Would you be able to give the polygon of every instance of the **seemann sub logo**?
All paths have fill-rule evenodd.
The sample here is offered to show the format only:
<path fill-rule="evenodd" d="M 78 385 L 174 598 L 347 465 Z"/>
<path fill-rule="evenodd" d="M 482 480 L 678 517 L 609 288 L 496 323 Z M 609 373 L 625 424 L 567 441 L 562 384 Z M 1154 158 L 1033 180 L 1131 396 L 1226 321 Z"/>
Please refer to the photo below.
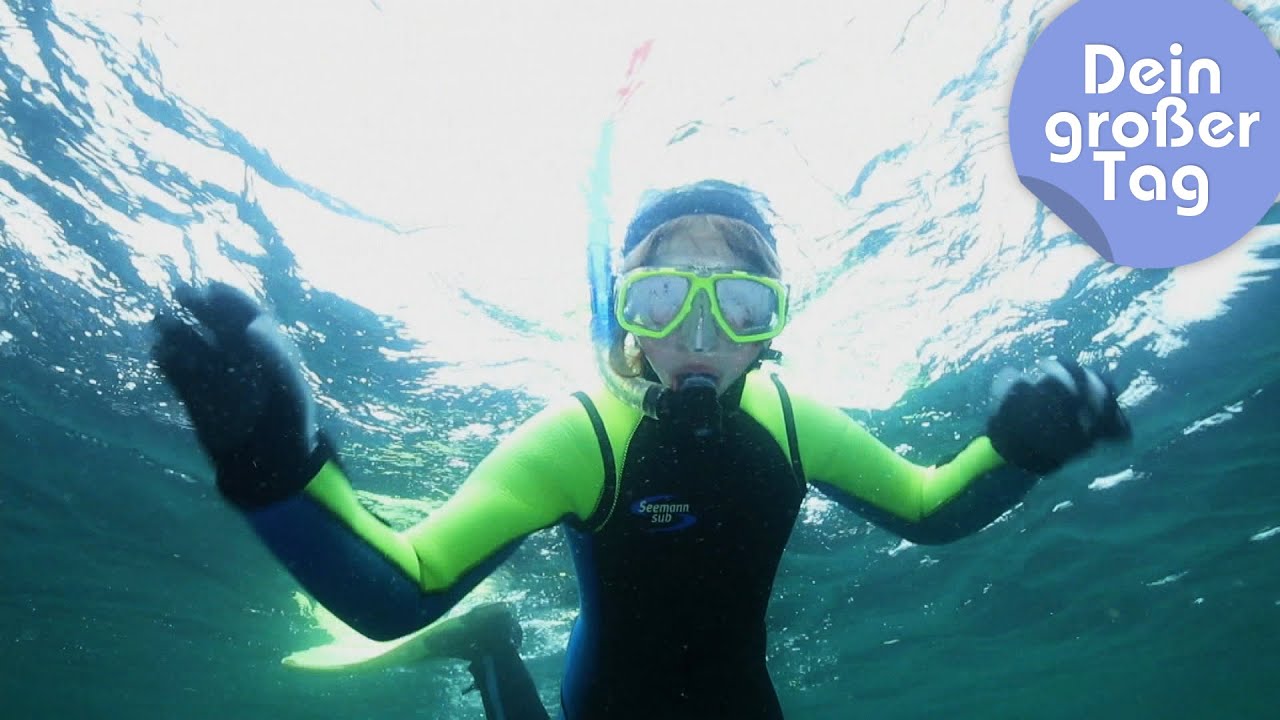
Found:
<path fill-rule="evenodd" d="M 643 498 L 633 503 L 631 507 L 632 514 L 646 519 L 646 532 L 671 532 L 685 529 L 697 523 L 697 517 L 690 512 L 690 504 L 679 502 L 675 495 L 660 495 Z"/>

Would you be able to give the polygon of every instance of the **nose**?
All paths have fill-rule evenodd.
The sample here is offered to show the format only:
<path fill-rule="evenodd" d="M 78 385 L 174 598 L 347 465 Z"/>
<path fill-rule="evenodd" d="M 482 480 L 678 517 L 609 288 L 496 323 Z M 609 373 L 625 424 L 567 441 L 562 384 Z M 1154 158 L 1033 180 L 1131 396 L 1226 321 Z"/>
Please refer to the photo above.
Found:
<path fill-rule="evenodd" d="M 693 352 L 702 353 L 710 352 L 716 349 L 720 340 L 718 327 L 711 310 L 709 300 L 704 293 L 700 293 L 695 299 L 693 308 L 690 315 L 685 321 L 683 336 L 686 349 Z"/>

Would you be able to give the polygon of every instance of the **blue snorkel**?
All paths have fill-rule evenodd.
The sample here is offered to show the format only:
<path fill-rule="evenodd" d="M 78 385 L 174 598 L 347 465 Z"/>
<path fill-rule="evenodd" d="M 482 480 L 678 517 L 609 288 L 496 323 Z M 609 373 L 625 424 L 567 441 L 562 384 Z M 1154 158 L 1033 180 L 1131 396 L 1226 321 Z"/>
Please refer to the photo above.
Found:
<path fill-rule="evenodd" d="M 613 278 L 609 231 L 610 224 L 606 202 L 609 189 L 610 157 L 613 132 L 613 122 L 609 120 L 604 126 L 594 165 L 589 177 L 587 196 L 589 220 L 587 252 L 591 302 L 591 341 L 598 345 L 607 345 L 612 334 L 612 314 L 611 301 Z"/>
<path fill-rule="evenodd" d="M 594 164 L 589 176 L 587 195 L 589 219 L 587 251 L 591 304 L 591 339 L 595 348 L 598 370 L 609 391 L 623 401 L 641 410 L 650 417 L 657 419 L 664 390 L 662 385 L 643 378 L 630 378 L 619 375 L 610 364 L 611 347 L 623 333 L 615 318 L 612 305 L 615 278 L 612 268 L 612 253 L 610 235 L 610 219 L 607 204 L 610 187 L 614 119 L 610 118 L 604 125 Z"/>

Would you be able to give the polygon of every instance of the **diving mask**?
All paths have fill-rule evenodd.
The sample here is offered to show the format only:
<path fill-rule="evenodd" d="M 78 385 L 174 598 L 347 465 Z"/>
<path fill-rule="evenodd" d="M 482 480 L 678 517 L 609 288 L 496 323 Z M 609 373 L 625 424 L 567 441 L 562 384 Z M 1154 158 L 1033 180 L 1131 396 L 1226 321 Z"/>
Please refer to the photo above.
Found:
<path fill-rule="evenodd" d="M 662 338 L 669 336 L 692 313 L 699 293 L 707 296 L 711 314 L 727 338 L 738 343 L 758 342 L 775 338 L 785 326 L 787 306 L 787 288 L 775 278 L 741 271 L 700 271 L 672 268 L 639 268 L 619 278 L 616 293 L 615 315 L 622 329 L 639 337 Z"/>

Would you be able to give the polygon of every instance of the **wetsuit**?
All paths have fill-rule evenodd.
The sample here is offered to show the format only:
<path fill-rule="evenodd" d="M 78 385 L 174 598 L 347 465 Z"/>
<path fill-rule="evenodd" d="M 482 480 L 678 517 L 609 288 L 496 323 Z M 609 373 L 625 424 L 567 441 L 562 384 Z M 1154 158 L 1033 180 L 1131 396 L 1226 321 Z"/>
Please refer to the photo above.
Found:
<path fill-rule="evenodd" d="M 779 718 L 782 714 L 767 671 L 765 616 L 777 565 L 809 486 L 915 543 L 945 542 L 975 532 L 1017 502 L 1036 478 L 1007 466 L 983 436 L 946 463 L 930 468 L 907 462 L 838 410 L 789 394 L 777 379 L 755 371 L 726 393 L 722 442 L 709 448 L 667 435 L 664 427 L 603 391 L 578 394 L 541 412 L 501 443 L 475 470 L 453 497 L 419 525 L 397 534 L 360 507 L 340 467 L 328 462 L 299 495 L 247 513 L 256 530 L 296 577 L 322 603 L 367 636 L 385 640 L 415 631 L 443 615 L 534 531 L 563 524 L 570 542 L 580 587 L 581 611 L 572 631 L 560 697 L 566 718 Z M 515 652 L 471 666 L 491 717 L 546 717 Z"/>

